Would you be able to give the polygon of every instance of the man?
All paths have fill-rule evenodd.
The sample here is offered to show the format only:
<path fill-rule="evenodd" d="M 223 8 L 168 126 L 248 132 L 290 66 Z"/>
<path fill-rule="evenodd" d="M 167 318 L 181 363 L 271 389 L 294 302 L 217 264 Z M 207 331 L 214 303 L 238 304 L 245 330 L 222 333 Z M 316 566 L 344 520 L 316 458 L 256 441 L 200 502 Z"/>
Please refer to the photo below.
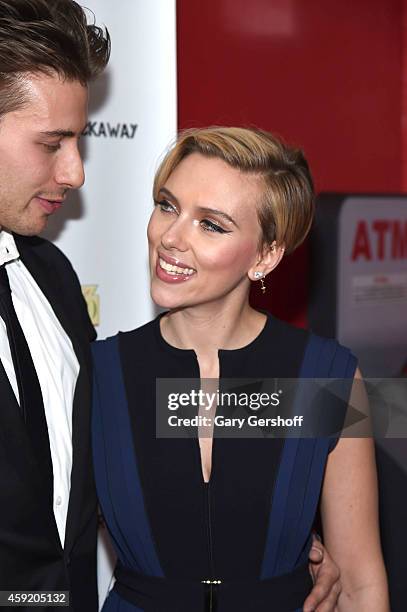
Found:
<path fill-rule="evenodd" d="M 101 72 L 108 61 L 110 46 L 108 33 L 88 23 L 81 7 L 71 0 L 0 0 L 0 280 L 0 509 L 0 590 L 69 590 L 72 610 L 97 610 L 96 567 L 96 498 L 92 476 L 89 437 L 90 376 L 89 343 L 95 337 L 76 275 L 65 257 L 50 243 L 32 236 L 43 230 L 49 217 L 61 207 L 69 191 L 83 185 L 84 175 L 78 142 L 87 120 L 87 82 Z M 7 311 L 7 281 L 11 288 L 13 306 L 26 340 L 35 370 L 21 347 L 21 334 L 13 328 L 14 314 Z"/>
<path fill-rule="evenodd" d="M 0 0 L 0 483 L 0 591 L 69 591 L 71 610 L 93 612 L 97 610 L 96 569 L 96 500 L 91 465 L 90 436 L 90 371 L 89 342 L 95 338 L 76 275 L 65 256 L 50 243 L 34 236 L 43 230 L 49 217 L 62 205 L 70 189 L 80 188 L 84 180 L 83 167 L 77 143 L 87 120 L 87 82 L 101 72 L 108 61 L 110 46 L 108 33 L 86 23 L 86 16 L 74 0 Z M 335 565 L 318 550 L 312 550 L 318 584 L 306 602 L 309 609 L 324 601 L 319 610 L 333 610 L 338 588 L 338 573 Z"/>

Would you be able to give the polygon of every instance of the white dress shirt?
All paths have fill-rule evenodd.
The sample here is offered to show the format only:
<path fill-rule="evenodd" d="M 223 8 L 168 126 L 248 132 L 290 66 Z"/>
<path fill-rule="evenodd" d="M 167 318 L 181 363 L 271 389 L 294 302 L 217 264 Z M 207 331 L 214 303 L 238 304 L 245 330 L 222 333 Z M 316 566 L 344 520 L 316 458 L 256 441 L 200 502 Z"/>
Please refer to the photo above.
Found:
<path fill-rule="evenodd" d="M 58 320 L 50 304 L 21 260 L 13 236 L 8 232 L 0 230 L 0 265 L 9 262 L 6 268 L 11 288 L 13 304 L 32 356 L 42 393 L 49 438 L 53 470 L 54 496 L 54 514 L 62 546 L 64 546 L 66 522 L 68 508 L 72 462 L 72 410 L 74 393 L 80 367 L 70 340 Z M 0 316 L 0 358 L 18 402 L 20 397 L 4 320 Z"/>

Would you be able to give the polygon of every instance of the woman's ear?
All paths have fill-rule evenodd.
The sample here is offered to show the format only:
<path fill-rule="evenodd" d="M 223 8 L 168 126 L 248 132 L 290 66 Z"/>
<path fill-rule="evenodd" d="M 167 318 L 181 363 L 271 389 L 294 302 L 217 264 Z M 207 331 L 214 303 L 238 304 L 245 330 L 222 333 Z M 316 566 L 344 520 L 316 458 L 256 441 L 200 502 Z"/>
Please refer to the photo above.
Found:
<path fill-rule="evenodd" d="M 284 245 L 278 246 L 277 245 L 275 240 L 271 245 L 265 245 L 262 251 L 259 255 L 257 263 L 248 270 L 248 275 L 251 280 L 259 280 L 259 278 L 264 277 L 276 267 L 280 262 L 284 254 Z"/>

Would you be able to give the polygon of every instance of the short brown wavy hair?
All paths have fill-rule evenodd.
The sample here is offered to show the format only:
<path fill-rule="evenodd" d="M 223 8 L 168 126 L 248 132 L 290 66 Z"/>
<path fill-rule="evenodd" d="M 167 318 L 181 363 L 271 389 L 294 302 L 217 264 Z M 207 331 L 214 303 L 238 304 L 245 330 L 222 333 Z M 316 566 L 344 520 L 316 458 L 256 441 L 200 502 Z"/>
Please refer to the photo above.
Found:
<path fill-rule="evenodd" d="M 22 106 L 26 100 L 26 94 L 24 90 L 24 74 L 31 73 L 57 74 L 66 80 L 76 80 L 85 85 L 104 70 L 110 55 L 110 37 L 108 31 L 88 22 L 84 9 L 75 0 L 0 0 L 0 116 Z"/>
<path fill-rule="evenodd" d="M 304 240 L 311 226 L 314 213 L 314 186 L 308 164 L 301 149 L 289 147 L 271 133 L 259 129 L 235 127 L 215 127 L 189 129 L 180 133 L 177 141 L 164 158 L 156 174 L 153 189 L 154 199 L 158 199 L 159 191 L 175 168 L 184 158 L 193 153 L 198 153 L 207 157 L 218 158 L 244 173 L 258 175 L 264 186 L 263 194 L 259 202 L 255 203 L 257 207 L 257 213 L 262 233 L 260 248 L 276 241 L 277 245 L 284 247 L 286 252 L 291 252 Z"/>

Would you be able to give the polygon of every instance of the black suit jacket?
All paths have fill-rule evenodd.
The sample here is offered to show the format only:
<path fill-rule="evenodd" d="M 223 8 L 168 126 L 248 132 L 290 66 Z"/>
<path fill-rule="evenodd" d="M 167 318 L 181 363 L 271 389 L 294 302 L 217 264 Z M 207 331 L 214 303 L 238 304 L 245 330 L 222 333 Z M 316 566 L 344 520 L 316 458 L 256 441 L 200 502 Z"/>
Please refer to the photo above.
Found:
<path fill-rule="evenodd" d="M 73 462 L 64 550 L 60 543 L 53 510 L 52 474 L 42 465 L 35 441 L 27 430 L 10 384 L 0 360 L 0 590 L 70 590 L 71 610 L 92 612 L 97 610 L 96 559 L 96 532 L 97 528 L 96 497 L 92 471 L 90 437 L 91 374 L 90 343 L 96 336 L 90 321 L 77 277 L 67 258 L 53 245 L 44 239 L 14 236 L 22 260 L 49 301 L 57 317 L 71 340 L 80 365 L 80 371 L 75 392 L 72 418 Z"/>

